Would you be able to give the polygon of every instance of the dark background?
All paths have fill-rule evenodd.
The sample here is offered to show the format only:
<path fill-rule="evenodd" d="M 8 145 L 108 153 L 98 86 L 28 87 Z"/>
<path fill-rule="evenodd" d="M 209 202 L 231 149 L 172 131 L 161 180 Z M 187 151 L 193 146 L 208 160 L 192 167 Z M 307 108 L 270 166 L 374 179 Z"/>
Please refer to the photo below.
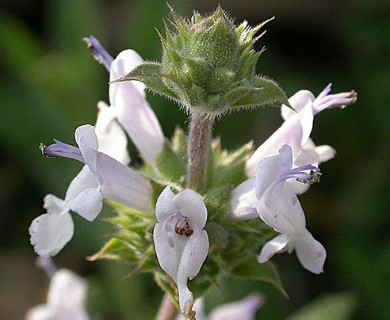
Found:
<path fill-rule="evenodd" d="M 326 247 L 328 254 L 324 274 L 317 276 L 305 271 L 298 263 L 295 255 L 281 255 L 274 258 L 290 298 L 286 300 L 274 288 L 262 283 L 227 281 L 222 288 L 211 292 L 208 306 L 241 298 L 250 291 L 263 292 L 267 297 L 267 303 L 258 313 L 258 319 L 282 319 L 323 294 L 346 293 L 356 307 L 352 319 L 389 319 L 389 222 L 388 216 L 389 174 L 389 110 L 390 5 L 388 1 L 335 1 L 311 0 L 289 1 L 187 1 L 169 2 L 182 16 L 190 16 L 194 8 L 204 14 L 214 9 L 219 3 L 239 22 L 246 19 L 253 26 L 272 16 L 277 18 L 266 26 L 267 32 L 258 43 L 258 49 L 265 45 L 267 49 L 258 66 L 258 72 L 276 80 L 290 96 L 300 89 L 308 89 L 316 95 L 331 81 L 334 93 L 355 89 L 359 95 L 358 103 L 344 110 L 325 111 L 316 117 L 312 137 L 317 144 L 330 144 L 337 150 L 336 158 L 322 165 L 323 180 L 300 198 L 307 216 L 309 230 Z M 2 0 L 0 4 L 0 295 L 0 319 L 21 319 L 28 308 L 44 301 L 48 282 L 43 273 L 34 266 L 35 255 L 29 244 L 28 228 L 32 219 L 43 213 L 42 199 L 48 192 L 63 197 L 69 182 L 80 168 L 79 164 L 62 159 L 52 160 L 42 157 L 38 149 L 39 142 L 50 143 L 52 137 L 72 143 L 74 129 L 81 124 L 95 122 L 97 100 L 108 100 L 108 76 L 105 70 L 91 58 L 81 38 L 93 33 L 114 56 L 125 48 L 134 48 L 147 60 L 159 60 L 160 44 L 155 28 L 163 30 L 163 18 L 170 14 L 165 1 L 150 0 L 126 1 L 70 0 L 66 1 Z M 76 236 L 55 259 L 56 266 L 69 268 L 86 277 L 90 283 L 88 309 L 95 319 L 152 319 L 157 309 L 162 293 L 154 284 L 150 275 L 128 278 L 125 265 L 112 262 L 89 262 L 84 258 L 97 251 L 111 232 L 111 227 L 102 220 L 90 223 L 74 215 Z M 214 127 L 214 136 L 221 136 L 225 148 L 234 148 L 252 139 L 258 146 L 282 123 L 278 109 L 267 109 L 228 115 Z M 150 96 L 150 102 L 169 138 L 177 122 L 186 129 L 187 122 L 176 106 L 159 97 Z M 111 216 L 110 210 L 106 210 L 101 217 Z"/>

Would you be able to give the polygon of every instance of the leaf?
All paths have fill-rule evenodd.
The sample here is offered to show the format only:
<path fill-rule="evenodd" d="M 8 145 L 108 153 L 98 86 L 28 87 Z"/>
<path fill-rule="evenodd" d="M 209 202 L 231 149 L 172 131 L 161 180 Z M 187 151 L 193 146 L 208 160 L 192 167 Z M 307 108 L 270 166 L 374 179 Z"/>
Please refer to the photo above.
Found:
<path fill-rule="evenodd" d="M 221 151 L 217 149 L 212 149 L 212 153 L 214 160 L 213 167 L 212 176 L 208 180 L 208 185 L 211 187 L 236 186 L 247 179 L 247 176 L 245 172 L 245 161 L 247 156 L 252 149 L 252 143 L 247 143 L 237 150 L 233 152 Z"/>
<path fill-rule="evenodd" d="M 126 246 L 122 240 L 116 238 L 112 238 L 96 253 L 93 255 L 87 258 L 87 260 L 92 261 L 94 261 L 102 259 L 121 260 L 122 258 L 121 256 L 123 253 L 128 251 L 128 247 Z"/>
<path fill-rule="evenodd" d="M 184 182 L 186 167 L 185 159 L 183 159 L 174 152 L 171 145 L 169 141 L 165 141 L 163 148 L 161 152 L 157 158 L 155 164 L 159 175 L 161 175 L 160 179 L 164 180 L 168 183 L 173 181 L 177 183 Z"/>
<path fill-rule="evenodd" d="M 254 87 L 251 92 L 242 99 L 235 102 L 234 107 L 240 108 L 241 107 L 251 107 L 271 105 L 280 104 L 284 104 L 292 108 L 290 105 L 286 96 L 280 87 L 272 80 L 256 76 L 254 79 Z"/>
<path fill-rule="evenodd" d="M 157 63 L 146 62 L 146 63 L 140 65 L 135 68 L 129 73 L 125 76 L 112 82 L 118 82 L 129 81 L 134 80 L 142 82 L 146 85 L 148 89 L 155 93 L 165 96 L 175 101 L 178 101 L 178 96 L 167 87 L 164 82 L 163 79 L 164 76 L 161 71 L 161 64 Z"/>
<path fill-rule="evenodd" d="M 171 142 L 172 146 L 172 150 L 177 154 L 179 158 L 183 159 L 183 161 L 186 161 L 187 141 L 187 137 L 183 130 L 181 128 L 177 127 L 176 128 Z"/>
<path fill-rule="evenodd" d="M 241 264 L 236 266 L 230 270 L 230 274 L 236 277 L 262 281 L 267 282 L 275 286 L 283 295 L 287 297 L 287 294 L 281 283 L 278 272 L 272 263 L 270 262 L 263 264 L 258 263 L 255 259 L 249 259 Z"/>

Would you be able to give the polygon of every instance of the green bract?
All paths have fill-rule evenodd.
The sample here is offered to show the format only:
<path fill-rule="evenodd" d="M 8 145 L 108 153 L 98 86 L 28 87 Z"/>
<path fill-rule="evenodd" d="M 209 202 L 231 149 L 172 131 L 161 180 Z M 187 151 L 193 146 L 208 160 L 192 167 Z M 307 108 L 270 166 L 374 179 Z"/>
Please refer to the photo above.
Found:
<path fill-rule="evenodd" d="M 289 105 L 286 97 L 282 90 L 272 80 L 255 74 L 256 64 L 262 52 L 255 52 L 254 44 L 259 37 L 255 35 L 267 21 L 253 28 L 249 27 L 245 21 L 237 27 L 232 20 L 222 9 L 218 8 L 211 16 L 203 16 L 195 12 L 191 19 L 187 21 L 172 11 L 171 29 L 166 25 L 165 38 L 160 35 L 163 54 L 161 63 L 148 62 L 139 66 L 118 81 L 138 80 L 144 83 L 151 91 L 165 96 L 175 101 L 189 112 L 205 113 L 212 117 L 221 115 L 234 110 L 282 103 Z"/>

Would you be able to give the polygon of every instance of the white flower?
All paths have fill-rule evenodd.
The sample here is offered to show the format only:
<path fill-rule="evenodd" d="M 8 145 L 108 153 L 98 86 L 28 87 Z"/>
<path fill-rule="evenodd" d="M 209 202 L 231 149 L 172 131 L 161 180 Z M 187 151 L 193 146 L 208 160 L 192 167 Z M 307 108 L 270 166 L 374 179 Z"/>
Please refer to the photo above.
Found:
<path fill-rule="evenodd" d="M 74 147 L 55 140 L 56 143 L 43 149 L 44 154 L 50 157 L 65 157 L 77 160 L 87 165 L 96 180 L 97 187 L 89 192 L 97 195 L 99 193 L 101 197 L 121 204 L 131 208 L 145 212 L 150 212 L 151 208 L 151 197 L 152 189 L 149 182 L 135 171 L 107 155 L 98 151 L 98 143 L 96 135 L 94 132 L 94 127 L 90 125 L 84 125 L 77 128 L 75 132 L 75 139 L 79 148 Z"/>
<path fill-rule="evenodd" d="M 59 142 L 43 150 L 53 156 L 62 156 L 76 159 L 86 164 L 79 173 L 72 181 L 69 186 L 64 201 L 50 194 L 44 198 L 44 207 L 48 212 L 34 219 L 29 229 L 31 243 L 38 255 L 47 257 L 56 255 L 66 244 L 72 238 L 74 226 L 69 211 L 74 211 L 89 221 L 93 221 L 101 211 L 104 199 L 112 200 L 137 210 L 152 212 L 151 197 L 151 187 L 149 182 L 131 169 L 105 154 L 97 151 L 98 146 L 97 137 L 92 126 L 81 126 L 76 131 L 76 140 L 79 145 L 80 149 Z M 103 149 L 107 150 L 123 161 L 129 161 L 125 142 L 119 127 L 109 121 L 111 126 L 106 127 L 99 125 L 97 132 L 101 140 L 104 135 Z M 115 145 L 118 140 L 117 149 L 105 147 L 111 145 Z"/>
<path fill-rule="evenodd" d="M 127 147 L 127 138 L 125 133 L 122 127 L 118 123 L 112 108 L 103 102 L 99 102 L 97 106 L 98 108 L 98 113 L 97 120 L 95 126 L 95 133 L 97 137 L 98 143 L 98 151 L 108 155 L 123 164 L 128 165 L 130 162 L 130 158 Z"/>
<path fill-rule="evenodd" d="M 246 164 L 246 172 L 249 177 L 254 176 L 257 166 L 262 159 L 272 156 L 277 155 L 280 148 L 286 144 L 290 145 L 293 151 L 294 157 L 294 165 L 299 166 L 310 163 L 318 167 L 320 163 L 324 162 L 333 158 L 335 154 L 335 150 L 331 147 L 326 145 L 316 147 L 310 136 L 313 125 L 314 116 L 323 110 L 336 107 L 344 107 L 355 102 L 357 97 L 354 91 L 330 95 L 331 85 L 330 83 L 320 94 L 316 99 L 311 92 L 305 90 L 299 91 L 288 100 L 295 112 L 283 104 L 281 110 L 282 116 L 285 121 L 280 128 L 275 131 L 254 153 L 248 160 Z M 301 194 L 308 190 L 308 185 L 304 185 L 289 181 L 292 185 L 296 194 Z"/>
<path fill-rule="evenodd" d="M 88 286 L 85 280 L 65 268 L 55 272 L 55 273 L 51 279 L 46 304 L 37 306 L 29 310 L 26 316 L 26 320 L 89 320 L 85 307 L 85 302 Z"/>
<path fill-rule="evenodd" d="M 145 98 L 145 84 L 135 81 L 126 81 L 124 82 L 111 82 L 109 89 L 109 95 L 111 107 L 118 121 L 124 128 L 145 161 L 153 166 L 157 157 L 160 153 L 163 147 L 164 141 L 162 130 L 155 114 Z M 124 50 L 112 62 L 110 70 L 110 81 L 113 81 L 123 77 L 138 65 L 143 63 L 142 58 L 133 50 Z"/>
<path fill-rule="evenodd" d="M 158 260 L 161 267 L 175 282 L 178 288 L 180 309 L 185 314 L 190 311 L 193 303 L 193 297 L 187 286 L 187 279 L 193 279 L 199 272 L 201 267 L 207 256 L 209 248 L 209 242 L 207 233 L 203 229 L 207 220 L 207 210 L 200 196 L 194 191 L 187 189 L 175 195 L 170 189 L 170 187 L 166 187 L 157 200 L 156 209 L 156 215 L 158 222 L 155 226 L 154 231 L 154 242 Z"/>
<path fill-rule="evenodd" d="M 265 223 L 281 234 L 265 244 L 258 259 L 260 263 L 268 261 L 274 254 L 286 251 L 291 252 L 295 250 L 299 260 L 305 269 L 317 274 L 322 272 L 326 256 L 326 252 L 323 246 L 316 240 L 312 236 L 306 228 L 306 219 L 300 203 L 292 187 L 285 181 L 292 178 L 304 183 L 311 183 L 317 181 L 319 177 L 318 168 L 308 165 L 292 169 L 293 160 L 291 147 L 285 144 L 280 150 L 279 155 L 263 159 L 258 166 L 255 177 L 248 180 L 236 188 L 233 192 L 231 201 L 232 215 L 236 218 L 242 219 L 253 218 L 256 212 Z"/>
<path fill-rule="evenodd" d="M 133 50 L 123 50 L 114 60 L 111 56 L 104 48 L 95 37 L 91 36 L 83 39 L 87 44 L 90 51 L 98 62 L 104 65 L 110 75 L 109 97 L 111 106 L 109 109 L 112 116 L 116 118 L 123 127 L 146 162 L 153 166 L 157 157 L 160 153 L 163 147 L 164 141 L 162 130 L 156 116 L 146 100 L 145 95 L 145 85 L 140 82 L 136 81 L 114 82 L 129 73 L 136 67 L 144 62 L 142 58 Z"/>
<path fill-rule="evenodd" d="M 222 305 L 212 310 L 212 312 L 206 317 L 204 314 L 204 299 L 202 298 L 196 300 L 193 308 L 196 313 L 196 319 L 199 320 L 238 320 L 236 319 L 245 320 L 254 320 L 256 311 L 259 309 L 264 302 L 264 300 L 262 296 L 258 294 L 251 294 L 242 300 Z M 176 320 L 185 320 L 184 316 L 179 315 Z"/>

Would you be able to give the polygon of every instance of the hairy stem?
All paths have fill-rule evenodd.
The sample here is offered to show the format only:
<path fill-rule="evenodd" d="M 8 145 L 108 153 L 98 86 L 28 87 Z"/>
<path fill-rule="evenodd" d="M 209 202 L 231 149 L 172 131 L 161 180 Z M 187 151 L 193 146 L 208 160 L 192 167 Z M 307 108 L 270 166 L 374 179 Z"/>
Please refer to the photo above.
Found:
<path fill-rule="evenodd" d="M 187 171 L 187 186 L 192 189 L 198 192 L 202 192 L 205 185 L 207 161 L 209 147 L 213 120 L 205 114 L 199 113 L 193 113 L 191 116 L 190 130 L 188 140 L 188 145 L 187 154 L 188 158 Z"/>
<path fill-rule="evenodd" d="M 170 296 L 166 293 L 164 296 L 157 315 L 155 320 L 173 320 L 177 318 L 178 312 L 175 306 L 172 301 Z"/>

